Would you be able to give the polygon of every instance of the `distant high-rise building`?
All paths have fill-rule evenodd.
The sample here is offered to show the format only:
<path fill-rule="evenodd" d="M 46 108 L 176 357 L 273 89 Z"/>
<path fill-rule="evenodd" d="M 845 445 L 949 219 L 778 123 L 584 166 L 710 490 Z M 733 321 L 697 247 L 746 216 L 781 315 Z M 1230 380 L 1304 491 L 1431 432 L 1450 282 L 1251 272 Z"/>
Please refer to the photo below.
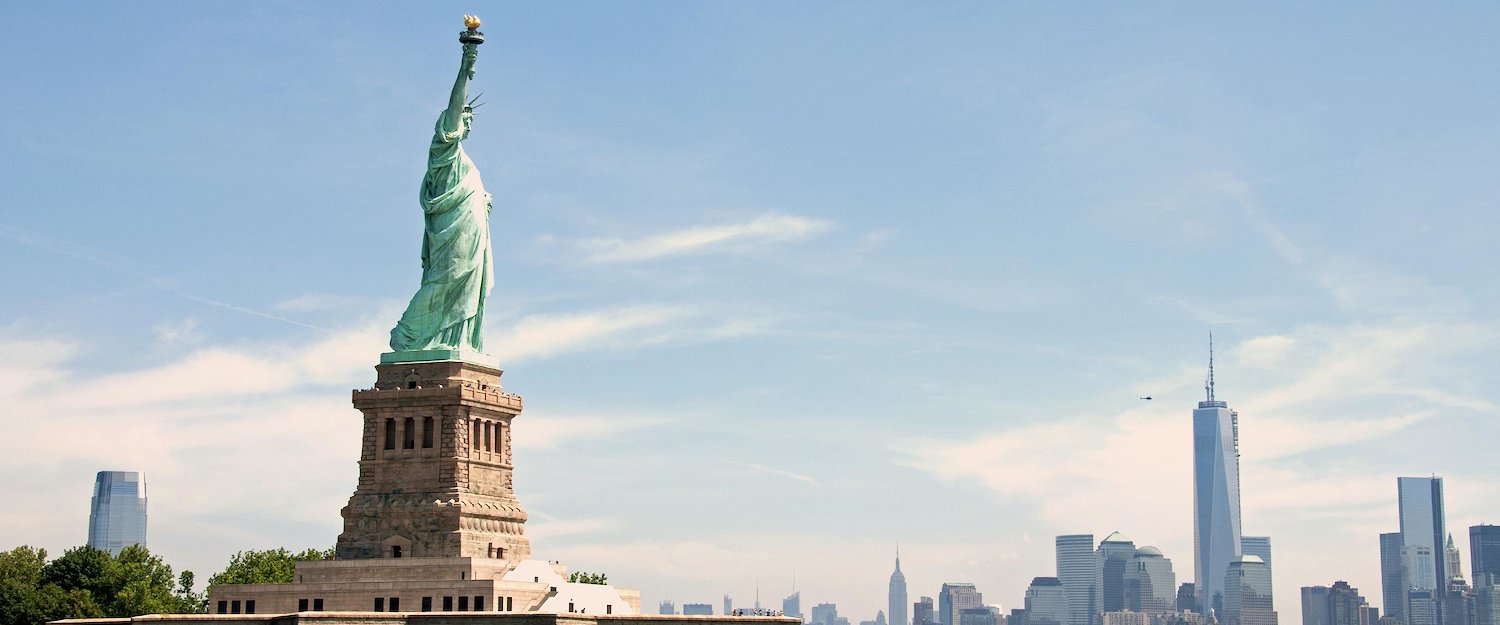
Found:
<path fill-rule="evenodd" d="M 1372 612 L 1365 599 L 1345 581 L 1337 581 L 1330 587 L 1302 587 L 1302 605 L 1303 625 L 1374 625 L 1379 613 Z"/>
<path fill-rule="evenodd" d="M 1024 602 L 1025 617 L 1028 625 L 1069 625 L 1070 610 L 1065 588 L 1061 580 L 1055 577 L 1035 577 L 1026 591 Z"/>
<path fill-rule="evenodd" d="M 676 615 L 676 610 L 674 602 L 670 600 L 664 600 L 659 603 L 659 615 Z"/>
<path fill-rule="evenodd" d="M 1056 563 L 1057 577 L 1062 584 L 1067 597 L 1069 617 L 1065 625 L 1092 625 L 1098 606 L 1094 582 L 1095 550 L 1093 534 L 1076 534 L 1056 536 Z"/>
<path fill-rule="evenodd" d="M 703 603 L 686 603 L 682 605 L 682 615 L 692 615 L 709 616 L 713 615 L 713 608 L 711 604 Z"/>
<path fill-rule="evenodd" d="M 1329 588 L 1322 586 L 1314 586 L 1312 587 L 1302 587 L 1300 591 L 1301 597 L 1302 625 L 1331 625 L 1328 607 Z"/>
<path fill-rule="evenodd" d="M 964 608 L 979 607 L 983 606 L 982 596 L 972 583 L 943 583 L 938 599 L 939 613 L 938 622 L 942 625 L 959 625 L 960 611 Z"/>
<path fill-rule="evenodd" d="M 1186 612 L 1201 613 L 1201 609 L 1197 601 L 1197 591 L 1195 582 L 1185 582 L 1178 587 L 1176 607 L 1179 612 Z"/>
<path fill-rule="evenodd" d="M 936 620 L 934 610 L 934 603 L 931 597 L 922 596 L 912 607 L 912 625 L 936 625 Z"/>
<path fill-rule="evenodd" d="M 795 591 L 782 600 L 782 611 L 783 615 L 796 618 L 802 618 L 802 613 L 800 609 L 800 591 Z"/>
<path fill-rule="evenodd" d="M 1475 597 L 1462 577 L 1455 576 L 1445 587 L 1438 597 L 1439 620 L 1446 625 L 1472 625 L 1471 618 L 1474 614 Z"/>
<path fill-rule="evenodd" d="M 1482 524 L 1469 527 L 1471 576 L 1475 583 L 1475 589 L 1478 590 L 1478 579 L 1480 573 L 1492 573 L 1500 580 L 1500 526 L 1494 525 Z"/>
<path fill-rule="evenodd" d="M 1271 541 L 1270 537 L 1264 536 L 1242 536 L 1241 541 L 1241 555 L 1253 555 L 1259 557 L 1266 565 L 1268 569 L 1273 571 L 1273 580 L 1274 578 L 1274 564 L 1272 560 L 1272 554 Z"/>
<path fill-rule="evenodd" d="M 1380 534 L 1381 584 L 1383 608 L 1387 618 L 1394 618 L 1404 623 L 1407 615 L 1407 595 L 1405 563 L 1402 552 L 1403 546 L 1401 532 Z"/>
<path fill-rule="evenodd" d="M 886 617 L 884 611 L 879 611 L 878 609 L 876 617 L 874 621 L 876 625 L 888 625 Z"/>
<path fill-rule="evenodd" d="M 1265 563 L 1267 575 L 1272 579 L 1272 583 L 1274 587 L 1274 565 L 1272 559 L 1271 537 L 1263 536 L 1241 536 L 1241 555 L 1252 555 L 1258 557 Z"/>
<path fill-rule="evenodd" d="M 1224 583 L 1224 618 L 1220 621 L 1226 625 L 1277 625 L 1277 616 L 1274 610 L 1270 573 L 1268 568 L 1258 556 L 1242 555 L 1230 563 Z"/>
<path fill-rule="evenodd" d="M 1406 596 L 1407 618 L 1403 621 L 1408 625 L 1437 625 L 1439 617 L 1438 602 L 1433 590 L 1429 589 L 1413 589 L 1407 591 Z"/>
<path fill-rule="evenodd" d="M 1023 608 L 1012 608 L 1005 621 L 1005 625 L 1029 625 L 1027 611 Z"/>
<path fill-rule="evenodd" d="M 1000 616 L 998 608 L 983 605 L 974 607 L 966 607 L 959 610 L 959 625 L 1001 625 Z"/>
<path fill-rule="evenodd" d="M 1099 611 L 1104 612 L 1122 611 L 1126 609 L 1124 576 L 1130 560 L 1136 552 L 1136 547 L 1133 541 L 1119 532 L 1113 532 L 1100 543 L 1096 552 L 1094 571 L 1094 593 L 1099 602 Z"/>
<path fill-rule="evenodd" d="M 1445 572 L 1448 580 L 1463 579 L 1460 553 L 1456 545 L 1450 532 L 1447 536 L 1445 548 Z"/>
<path fill-rule="evenodd" d="M 88 545 L 117 555 L 124 547 L 135 544 L 147 545 L 147 500 L 146 487 L 142 474 L 138 472 L 112 471 L 99 471 L 96 476 L 91 505 L 88 540 Z"/>
<path fill-rule="evenodd" d="M 1473 625 L 1500 625 L 1500 574 L 1488 572 L 1478 572 L 1473 575 L 1475 584 L 1473 588 L 1475 613 Z M 1471 551 L 1471 563 L 1473 557 Z"/>
<path fill-rule="evenodd" d="M 722 615 L 730 615 L 733 613 L 732 600 L 731 596 L 726 594 L 722 598 L 723 610 Z"/>
<path fill-rule="evenodd" d="M 839 617 L 836 604 L 830 603 L 823 603 L 813 606 L 810 613 L 811 623 L 819 625 L 837 625 Z"/>
<path fill-rule="evenodd" d="M 1224 607 L 1224 581 L 1230 563 L 1241 553 L 1240 479 L 1238 441 L 1238 415 L 1223 401 L 1214 399 L 1214 387 L 1212 342 L 1210 338 L 1209 374 L 1205 387 L 1207 397 L 1193 412 L 1195 581 L 1199 587 L 1200 605 L 1206 610 L 1222 611 Z"/>
<path fill-rule="evenodd" d="M 1154 614 L 1165 614 L 1175 612 L 1177 584 L 1170 560 L 1164 557 L 1161 551 L 1155 547 L 1145 546 L 1136 550 L 1128 564 L 1124 577 L 1125 610 Z"/>
<path fill-rule="evenodd" d="M 1100 625 L 1148 625 L 1149 620 L 1146 614 L 1137 612 L 1125 611 L 1111 611 L 1109 612 L 1102 612 L 1099 617 Z"/>
<path fill-rule="evenodd" d="M 895 569 L 890 577 L 888 589 L 888 599 L 889 621 L 890 625 L 911 625 L 907 615 L 908 599 L 905 579 L 900 567 L 899 548 L 895 560 Z"/>
<path fill-rule="evenodd" d="M 1403 548 L 1407 550 L 1407 588 L 1441 590 L 1448 578 L 1444 553 L 1444 539 L 1446 535 L 1442 479 L 1435 477 L 1398 477 L 1399 511 Z M 1414 567 L 1420 561 L 1420 567 Z"/>

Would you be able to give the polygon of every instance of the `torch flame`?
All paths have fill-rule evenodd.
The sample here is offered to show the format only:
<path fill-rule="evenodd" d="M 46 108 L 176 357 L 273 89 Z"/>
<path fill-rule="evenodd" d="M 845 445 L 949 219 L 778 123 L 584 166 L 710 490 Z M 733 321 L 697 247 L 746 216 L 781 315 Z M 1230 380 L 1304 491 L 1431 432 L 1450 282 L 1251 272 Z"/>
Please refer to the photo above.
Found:
<path fill-rule="evenodd" d="M 474 15 L 466 15 L 464 17 L 464 23 L 468 30 L 474 30 L 480 27 L 481 23 L 480 19 Z"/>

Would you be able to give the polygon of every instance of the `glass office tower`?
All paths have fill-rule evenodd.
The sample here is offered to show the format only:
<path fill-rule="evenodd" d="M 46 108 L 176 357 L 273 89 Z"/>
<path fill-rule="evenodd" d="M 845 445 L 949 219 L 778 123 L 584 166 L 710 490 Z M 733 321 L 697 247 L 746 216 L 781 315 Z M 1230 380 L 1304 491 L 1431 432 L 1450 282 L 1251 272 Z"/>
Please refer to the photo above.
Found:
<path fill-rule="evenodd" d="M 124 547 L 134 544 L 146 545 L 147 521 L 147 503 L 145 482 L 140 472 L 108 471 L 99 471 L 96 477 L 91 506 L 88 542 L 90 546 L 118 555 Z"/>
<path fill-rule="evenodd" d="M 1056 536 L 1056 562 L 1057 576 L 1064 590 L 1068 606 L 1068 616 L 1065 625 L 1091 625 L 1098 606 L 1094 583 L 1095 547 L 1093 533 Z"/>
<path fill-rule="evenodd" d="M 1224 608 L 1224 585 L 1229 566 L 1241 553 L 1240 480 L 1237 428 L 1237 413 L 1229 409 L 1226 402 L 1215 400 L 1214 392 L 1212 346 L 1210 343 L 1209 375 L 1205 388 L 1207 397 L 1193 412 L 1194 478 L 1194 508 L 1195 580 L 1198 584 L 1199 602 L 1206 615 L 1210 609 L 1222 616 Z"/>

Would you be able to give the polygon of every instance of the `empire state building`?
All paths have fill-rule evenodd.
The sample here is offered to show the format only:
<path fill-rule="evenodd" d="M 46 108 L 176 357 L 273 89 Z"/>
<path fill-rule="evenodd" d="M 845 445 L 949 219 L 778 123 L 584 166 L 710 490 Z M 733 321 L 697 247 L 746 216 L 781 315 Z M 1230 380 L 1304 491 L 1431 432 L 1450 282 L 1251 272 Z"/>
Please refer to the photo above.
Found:
<path fill-rule="evenodd" d="M 899 549 L 896 555 L 895 569 L 890 578 L 888 600 L 889 625 L 910 625 L 908 614 L 908 599 L 905 578 L 900 568 Z"/>

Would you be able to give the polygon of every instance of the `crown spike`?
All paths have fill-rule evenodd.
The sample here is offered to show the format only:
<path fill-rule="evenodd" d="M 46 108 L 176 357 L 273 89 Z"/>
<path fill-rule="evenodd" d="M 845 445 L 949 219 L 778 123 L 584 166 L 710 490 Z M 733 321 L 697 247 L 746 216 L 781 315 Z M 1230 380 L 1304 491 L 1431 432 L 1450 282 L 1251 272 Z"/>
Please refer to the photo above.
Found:
<path fill-rule="evenodd" d="M 1214 401 L 1214 360 L 1213 337 L 1211 330 L 1209 336 L 1209 352 L 1208 375 L 1206 381 L 1205 388 L 1207 395 L 1207 400 L 1211 402 Z"/>

